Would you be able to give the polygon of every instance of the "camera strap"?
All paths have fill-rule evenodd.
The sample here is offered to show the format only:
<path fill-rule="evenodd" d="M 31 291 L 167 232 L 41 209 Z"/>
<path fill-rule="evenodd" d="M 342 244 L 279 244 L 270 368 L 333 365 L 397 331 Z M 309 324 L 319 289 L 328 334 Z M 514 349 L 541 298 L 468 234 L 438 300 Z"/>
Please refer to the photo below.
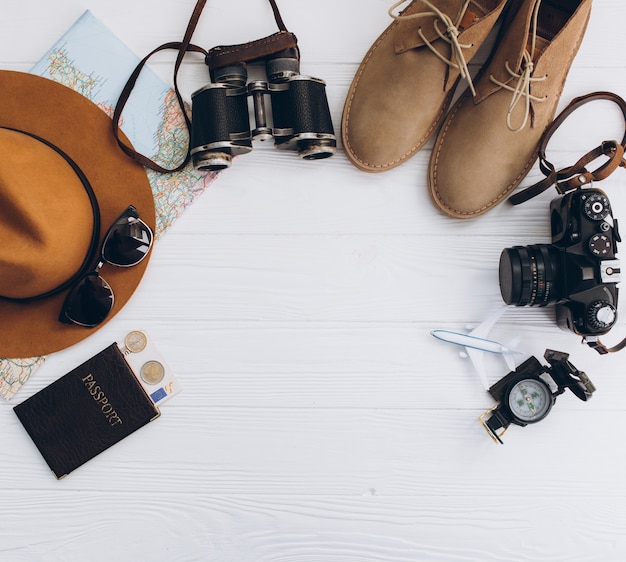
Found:
<path fill-rule="evenodd" d="M 184 57 L 189 52 L 203 53 L 206 64 L 211 68 L 226 66 L 235 62 L 256 60 L 288 48 L 297 48 L 297 39 L 285 26 L 275 0 L 269 0 L 279 32 L 262 39 L 243 44 L 224 47 L 215 47 L 208 52 L 202 47 L 192 44 L 191 40 L 207 0 L 198 0 L 189 21 L 182 41 L 165 43 L 154 49 L 140 61 L 128 79 L 116 104 L 113 115 L 112 131 L 117 143 L 124 153 L 143 166 L 160 173 L 171 173 L 181 171 L 190 162 L 190 147 L 188 143 L 184 160 L 173 168 L 166 168 L 148 157 L 139 153 L 120 137 L 120 121 L 124 107 L 128 101 L 143 68 L 148 60 L 158 52 L 166 50 L 177 50 L 178 52 L 174 66 L 173 83 L 177 100 L 185 120 L 188 134 L 191 130 L 191 120 L 186 110 L 184 101 L 178 87 L 178 73 Z"/>
<path fill-rule="evenodd" d="M 620 351 L 626 347 L 626 337 L 620 342 L 616 345 L 610 348 L 605 345 L 596 338 L 590 337 L 585 337 L 582 342 L 585 343 L 590 347 L 595 350 L 602 355 L 606 354 Z"/>
<path fill-rule="evenodd" d="M 555 119 L 546 130 L 542 136 L 539 146 L 538 153 L 540 170 L 547 177 L 511 196 L 508 201 L 516 206 L 540 194 L 554 185 L 558 192 L 562 194 L 585 186 L 594 181 L 605 179 L 619 167 L 626 167 L 624 156 L 626 148 L 626 131 L 621 142 L 612 140 L 604 142 L 581 157 L 574 165 L 557 170 L 553 164 L 546 157 L 547 144 L 558 127 L 577 109 L 588 102 L 599 100 L 611 101 L 617 104 L 622 112 L 626 124 L 626 102 L 619 96 L 611 92 L 599 91 L 575 98 Z M 589 171 L 586 167 L 597 159 L 604 156 L 608 159 L 595 170 Z"/>

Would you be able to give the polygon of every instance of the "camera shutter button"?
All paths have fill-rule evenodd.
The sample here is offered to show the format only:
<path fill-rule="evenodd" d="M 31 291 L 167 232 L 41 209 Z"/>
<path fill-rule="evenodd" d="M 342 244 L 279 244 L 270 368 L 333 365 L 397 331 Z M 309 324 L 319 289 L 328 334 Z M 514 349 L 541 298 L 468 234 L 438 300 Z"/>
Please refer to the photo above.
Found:
<path fill-rule="evenodd" d="M 601 330 L 609 328 L 616 322 L 616 310 L 613 305 L 605 301 L 597 301 L 591 305 L 588 311 L 588 317 L 589 323 L 594 329 Z"/>

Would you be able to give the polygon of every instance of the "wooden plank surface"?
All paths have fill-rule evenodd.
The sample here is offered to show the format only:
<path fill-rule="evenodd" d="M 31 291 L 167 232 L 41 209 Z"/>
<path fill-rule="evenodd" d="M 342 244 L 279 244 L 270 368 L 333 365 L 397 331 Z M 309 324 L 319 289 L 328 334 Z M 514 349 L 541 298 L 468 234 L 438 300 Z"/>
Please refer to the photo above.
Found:
<path fill-rule="evenodd" d="M 340 149 L 332 159 L 309 164 L 265 144 L 235 161 L 158 241 L 148 271 L 132 300 L 111 322 L 78 345 L 51 355 L 13 401 L 0 403 L 0 561 L 422 562 L 623 561 L 626 557 L 626 457 L 623 446 L 626 423 L 624 354 L 601 357 L 580 344 L 580 338 L 555 326 L 553 309 L 510 308 L 490 335 L 504 342 L 521 335 L 521 349 L 540 358 L 547 347 L 569 352 L 573 363 L 590 376 L 598 389 L 588 404 L 562 395 L 548 418 L 536 426 L 509 429 L 502 447 L 492 444 L 477 417 L 494 404 L 467 360 L 428 333 L 436 327 L 463 331 L 502 305 L 498 285 L 498 259 L 503 247 L 550 242 L 548 209 L 552 191 L 516 209 L 503 204 L 477 220 L 457 221 L 439 214 L 428 199 L 426 181 L 430 144 L 403 166 L 383 174 L 364 174 L 353 167 Z M 161 417 L 62 480 L 54 480 L 11 408 L 134 328 L 145 328 L 182 382 L 184 391 L 162 407 Z M 4 5 L 0 22 L 0 68 L 27 71 L 87 8 L 141 57 L 161 42 L 181 40 L 194 0 L 67 0 L 55 3 L 36 0 Z M 389 21 L 387 0 L 279 1 L 286 24 L 299 37 L 303 72 L 326 79 L 332 116 L 338 132 L 345 94 L 364 53 Z M 567 79 L 560 107 L 579 95 L 601 89 L 626 95 L 622 40 L 626 6 L 619 0 L 596 0 L 586 36 Z M 275 31 L 269 5 L 263 0 L 209 0 L 193 41 L 206 47 L 247 41 Z M 584 109 L 555 136 L 551 149 L 556 165 L 567 165 L 601 140 L 622 137 L 624 129 L 618 109 L 600 102 Z M 597 186 L 608 192 L 617 218 L 626 217 L 626 171 L 620 170 Z M 190 55 L 182 68 L 181 85 L 185 98 L 209 79 L 200 58 Z M 155 56 L 152 68 L 170 83 L 173 54 Z M 486 364 L 492 383 L 509 370 L 500 358 L 488 357 Z M 605 338 L 610 344 L 626 336 L 624 320 Z M 541 177 L 534 168 L 525 185 Z"/>

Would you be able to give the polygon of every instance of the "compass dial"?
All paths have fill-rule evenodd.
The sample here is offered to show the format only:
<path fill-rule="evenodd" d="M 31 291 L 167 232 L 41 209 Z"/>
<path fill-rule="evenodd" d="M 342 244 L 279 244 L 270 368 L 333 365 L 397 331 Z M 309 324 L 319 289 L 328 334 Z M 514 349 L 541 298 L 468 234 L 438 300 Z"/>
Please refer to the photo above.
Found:
<path fill-rule="evenodd" d="M 552 405 L 552 394 L 547 384 L 540 380 L 535 378 L 521 380 L 512 387 L 509 393 L 508 400 L 508 404 L 513 415 L 523 422 L 528 423 L 538 422 L 547 415 Z"/>

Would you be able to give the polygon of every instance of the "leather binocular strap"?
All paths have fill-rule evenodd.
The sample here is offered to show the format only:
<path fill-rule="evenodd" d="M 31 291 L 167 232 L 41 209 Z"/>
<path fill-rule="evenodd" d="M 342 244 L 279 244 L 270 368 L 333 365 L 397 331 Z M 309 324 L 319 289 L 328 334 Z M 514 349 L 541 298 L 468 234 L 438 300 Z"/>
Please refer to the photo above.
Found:
<path fill-rule="evenodd" d="M 279 31 L 264 38 L 241 44 L 226 46 L 218 46 L 209 50 L 204 61 L 210 69 L 221 68 L 235 63 L 252 61 L 262 59 L 268 56 L 290 48 L 297 48 L 297 39 L 295 35 L 287 30 L 281 16 L 275 0 L 269 0 Z"/>
<path fill-rule="evenodd" d="M 555 119 L 544 133 L 541 139 L 539 147 L 539 167 L 546 177 L 542 180 L 520 191 L 509 198 L 510 203 L 516 205 L 524 202 L 538 195 L 550 187 L 554 185 L 560 194 L 582 187 L 595 180 L 599 181 L 606 178 L 619 167 L 626 167 L 624 156 L 626 145 L 626 130 L 621 142 L 613 141 L 605 141 L 600 145 L 587 153 L 571 166 L 557 170 L 551 162 L 546 158 L 546 151 L 548 143 L 554 133 L 570 114 L 583 105 L 589 102 L 599 100 L 611 101 L 617 104 L 621 110 L 626 124 L 626 102 L 619 96 L 611 92 L 600 91 L 588 94 L 574 99 Z M 607 161 L 596 169 L 592 171 L 587 170 L 586 166 L 601 156 L 607 156 Z"/>
<path fill-rule="evenodd" d="M 156 48 L 143 58 L 132 73 L 122 91 L 114 110 L 112 128 L 114 137 L 122 150 L 130 157 L 142 165 L 159 173 L 170 173 L 179 171 L 185 168 L 190 159 L 190 146 L 188 145 L 184 160 L 177 166 L 171 169 L 165 168 L 150 158 L 139 153 L 121 139 L 119 135 L 120 128 L 119 124 L 123 110 L 129 98 L 139 76 L 148 59 L 157 52 L 170 49 L 179 51 L 174 66 L 173 84 L 178 103 L 181 109 L 189 134 L 191 130 L 191 122 L 184 105 L 184 101 L 180 93 L 177 80 L 178 72 L 186 52 L 195 52 L 202 53 L 206 58 L 209 54 L 206 50 L 199 46 L 192 44 L 191 40 L 207 0 L 198 0 L 189 21 L 182 41 L 165 43 Z M 295 36 L 288 32 L 281 17 L 275 0 L 269 0 L 275 19 L 280 31 L 274 36 L 281 36 L 280 40 L 269 41 L 272 36 L 261 40 L 248 43 L 248 56 L 258 58 L 295 45 Z M 276 50 L 268 50 L 268 45 L 273 43 Z M 229 52 L 235 54 L 234 48 Z M 260 53 L 254 56 L 254 52 Z"/>
<path fill-rule="evenodd" d="M 161 45 L 152 51 L 142 60 L 132 73 L 122 91 L 115 107 L 112 119 L 112 126 L 113 134 L 120 148 L 130 157 L 142 165 L 155 171 L 162 173 L 176 172 L 182 170 L 188 163 L 190 159 L 190 149 L 188 148 L 183 162 L 174 168 L 170 169 L 163 167 L 148 157 L 138 152 L 132 147 L 124 142 L 119 135 L 119 124 L 122 113 L 144 65 L 151 56 L 160 51 L 170 49 L 174 49 L 179 51 L 179 55 L 176 62 L 174 74 L 174 88 L 177 100 L 185 120 L 187 128 L 190 132 L 191 124 L 190 119 L 184 106 L 184 102 L 178 88 L 177 81 L 177 72 L 184 54 L 189 51 L 200 52 L 206 55 L 206 51 L 200 47 L 190 44 L 185 45 L 184 42 L 173 42 Z"/>
<path fill-rule="evenodd" d="M 285 30 L 278 32 L 265 38 L 243 44 L 228 46 L 220 46 L 212 48 L 208 53 L 206 57 L 206 62 L 210 69 L 221 68 L 239 62 L 248 62 L 264 58 L 277 52 L 291 48 L 297 48 L 297 40 L 294 34 Z"/>

